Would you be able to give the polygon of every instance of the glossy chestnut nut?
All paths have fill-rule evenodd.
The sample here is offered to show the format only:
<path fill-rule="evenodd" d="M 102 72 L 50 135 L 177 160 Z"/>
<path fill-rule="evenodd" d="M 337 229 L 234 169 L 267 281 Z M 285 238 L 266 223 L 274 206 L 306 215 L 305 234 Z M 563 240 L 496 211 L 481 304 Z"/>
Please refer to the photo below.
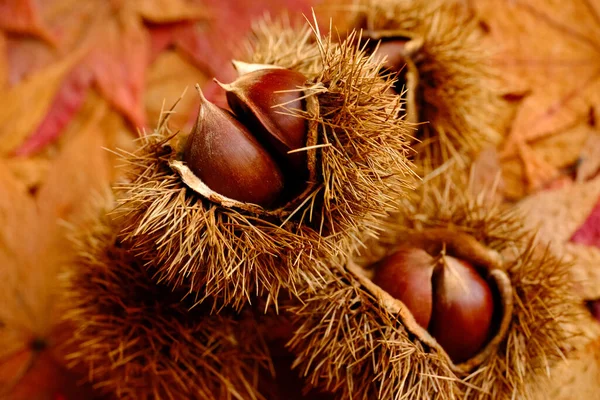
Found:
<path fill-rule="evenodd" d="M 295 175 L 306 176 L 308 170 L 306 152 L 302 151 L 290 153 L 290 151 L 305 148 L 307 139 L 308 126 L 305 119 L 290 114 L 288 110 L 301 110 L 305 108 L 302 89 L 308 79 L 301 73 L 287 69 L 279 68 L 270 68 L 255 70 L 244 74 L 230 84 L 220 84 L 227 92 L 226 96 L 229 105 L 235 114 L 255 135 L 261 142 L 271 148 L 274 156 L 283 163 L 282 167 L 289 169 Z"/>
<path fill-rule="evenodd" d="M 433 306 L 431 322 L 428 329 L 431 334 L 445 350 L 454 362 L 459 363 L 469 359 L 482 349 L 490 337 L 494 310 L 494 301 L 492 292 L 489 285 L 481 276 L 470 263 L 450 256 L 443 256 L 441 266 L 435 270 L 433 278 Z"/>
<path fill-rule="evenodd" d="M 375 273 L 373 282 L 393 297 L 400 300 L 411 312 L 417 323 L 426 330 L 432 316 L 432 301 L 433 297 L 431 281 L 435 264 L 435 259 L 422 249 L 414 248 L 402 248 L 392 254 L 375 266 Z"/>
<path fill-rule="evenodd" d="M 184 155 L 184 159 L 189 169 L 211 189 L 219 194 L 241 202 L 252 203 L 265 207 L 271 206 L 279 201 L 284 188 L 284 179 L 281 170 L 275 161 L 249 130 L 230 113 L 209 102 L 200 92 L 201 102 L 199 114 L 194 128 L 187 142 Z"/>
<path fill-rule="evenodd" d="M 485 345 L 491 337 L 495 307 L 493 293 L 488 283 L 470 263 L 444 254 L 437 260 L 420 248 L 401 248 L 375 265 L 376 269 L 373 282 L 393 297 L 400 300 L 408 308 L 418 324 L 430 333 L 455 363 L 461 363 L 475 356 Z"/>

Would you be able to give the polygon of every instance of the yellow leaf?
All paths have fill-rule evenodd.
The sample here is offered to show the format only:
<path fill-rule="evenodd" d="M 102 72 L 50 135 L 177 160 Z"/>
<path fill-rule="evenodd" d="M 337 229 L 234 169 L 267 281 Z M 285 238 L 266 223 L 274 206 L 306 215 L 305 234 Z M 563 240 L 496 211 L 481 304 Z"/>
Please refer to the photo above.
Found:
<path fill-rule="evenodd" d="M 0 97 L 0 155 L 7 155 L 18 147 L 34 130 L 45 116 L 63 80 L 83 54 L 82 52 L 74 52 L 60 61 L 45 68 L 11 89 Z"/>
<path fill-rule="evenodd" d="M 7 47 L 6 38 L 4 34 L 0 33 L 0 92 L 1 94 L 7 84 L 8 78 L 8 63 L 6 55 L 7 53 Z"/>
<path fill-rule="evenodd" d="M 162 111 L 168 111 L 182 95 L 185 88 L 192 89 L 196 83 L 203 85 L 207 78 L 202 72 L 183 59 L 179 54 L 173 51 L 169 51 L 160 55 L 150 68 L 147 79 L 145 102 L 150 124 L 154 127 L 158 122 Z M 187 90 L 185 95 L 178 104 L 174 113 L 170 118 L 170 124 L 173 130 L 187 129 L 186 125 L 193 120 L 193 115 L 199 104 L 195 90 Z"/>
<path fill-rule="evenodd" d="M 211 15 L 206 6 L 199 6 L 188 1 L 184 0 L 137 0 L 135 6 L 140 15 L 145 19 L 155 23 L 166 23 L 187 20 L 192 20 L 207 19 Z"/>

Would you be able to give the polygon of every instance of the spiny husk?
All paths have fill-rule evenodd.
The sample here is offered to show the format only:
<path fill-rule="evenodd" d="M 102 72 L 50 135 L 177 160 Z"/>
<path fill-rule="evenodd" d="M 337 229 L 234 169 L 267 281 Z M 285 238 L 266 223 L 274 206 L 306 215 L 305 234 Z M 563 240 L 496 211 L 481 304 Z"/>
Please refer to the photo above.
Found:
<path fill-rule="evenodd" d="M 307 103 L 318 105 L 307 110 L 287 110 L 308 120 L 316 140 L 315 170 L 319 179 L 311 183 L 313 190 L 279 210 L 265 210 L 225 206 L 192 192 L 168 164 L 180 158 L 177 141 L 186 139 L 181 135 L 172 135 L 164 126 L 142 140 L 141 148 L 133 154 L 124 154 L 124 158 L 133 168 L 131 181 L 121 186 L 119 205 L 114 214 L 120 224 L 120 240 L 138 257 L 157 269 L 157 280 L 195 292 L 198 302 L 208 298 L 239 308 L 255 296 L 266 296 L 275 304 L 282 288 L 295 296 L 301 287 L 314 290 L 324 283 L 330 271 L 322 260 L 346 256 L 357 245 L 359 237 L 376 235 L 382 219 L 393 209 L 413 180 L 410 164 L 407 160 L 409 131 L 404 120 L 395 118 L 401 107 L 400 97 L 388 90 L 394 83 L 392 77 L 379 75 L 380 66 L 351 40 L 335 45 L 329 37 L 322 39 L 315 27 L 312 38 L 307 27 L 301 30 L 265 33 L 257 37 L 267 42 L 256 49 L 269 48 L 268 38 L 281 37 L 285 45 L 295 46 L 292 36 L 298 39 L 307 53 L 320 55 L 314 62 L 294 62 L 292 55 L 280 63 L 308 76 Z M 279 62 L 262 53 L 256 53 L 252 62 L 273 63 Z M 295 54 L 299 61 L 303 54 Z"/>
<path fill-rule="evenodd" d="M 297 359 L 301 374 L 307 374 L 311 385 L 324 387 L 337 392 L 340 398 L 365 399 L 433 398 L 438 399 L 528 399 L 541 390 L 551 366 L 563 357 L 572 337 L 577 331 L 573 323 L 580 310 L 570 288 L 568 265 L 559 260 L 545 247 L 537 243 L 533 235 L 521 229 L 521 217 L 512 210 L 489 205 L 487 196 L 471 198 L 466 190 L 450 179 L 429 182 L 411 199 L 406 201 L 402 210 L 391 222 L 385 236 L 375 243 L 368 244 L 368 250 L 356 258 L 356 262 L 366 266 L 379 259 L 392 247 L 411 237 L 412 233 L 438 228 L 446 228 L 470 234 L 483 244 L 503 256 L 503 266 L 512 284 L 514 308 L 507 333 L 494 352 L 467 372 L 453 366 L 442 350 L 419 338 L 382 300 L 382 293 L 367 289 L 360 280 L 370 275 L 366 268 L 360 277 L 352 271 L 340 274 L 315 296 L 308 296 L 303 305 L 292 307 L 298 328 L 289 344 Z"/>
<path fill-rule="evenodd" d="M 143 267 L 115 241 L 114 227 L 105 221 L 98 221 L 93 229 L 77 234 L 78 261 L 65 276 L 64 285 L 66 313 L 65 319 L 77 328 L 69 344 L 71 364 L 88 372 L 88 379 L 95 387 L 109 395 L 121 399 L 263 399 L 257 390 L 257 381 L 260 369 L 270 369 L 269 356 L 254 319 L 243 313 L 239 315 L 223 309 L 219 315 L 211 315 L 210 309 L 198 307 L 190 309 L 182 295 L 154 282 L 150 270 Z"/>
<path fill-rule="evenodd" d="M 418 163 L 430 169 L 451 158 L 469 159 L 486 145 L 498 143 L 504 134 L 503 130 L 510 111 L 501 95 L 499 77 L 491 62 L 489 49 L 485 47 L 477 20 L 462 2 L 439 0 L 362 0 L 357 7 L 356 25 L 365 30 L 364 35 L 374 40 L 398 38 L 410 39 L 409 52 L 405 58 L 407 113 L 411 122 L 421 122 L 418 139 L 422 142 L 414 147 L 419 152 Z"/>

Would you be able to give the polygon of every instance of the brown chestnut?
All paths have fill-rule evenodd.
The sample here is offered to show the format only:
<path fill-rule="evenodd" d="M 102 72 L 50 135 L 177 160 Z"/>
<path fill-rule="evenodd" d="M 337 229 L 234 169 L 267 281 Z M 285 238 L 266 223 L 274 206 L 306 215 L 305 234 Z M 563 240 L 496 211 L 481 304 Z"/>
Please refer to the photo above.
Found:
<path fill-rule="evenodd" d="M 308 127 L 305 119 L 292 115 L 287 110 L 304 110 L 303 92 L 299 89 L 305 85 L 307 78 L 301 73 L 287 69 L 277 68 L 269 68 L 252 71 L 244 74 L 230 84 L 220 84 L 227 92 L 227 101 L 237 118 L 250 128 L 257 138 L 263 143 L 271 147 L 275 156 L 295 175 L 305 176 L 308 170 L 306 152 L 302 151 L 290 153 L 290 151 L 304 148 L 306 146 Z"/>
<path fill-rule="evenodd" d="M 373 282 L 393 297 L 400 300 L 410 311 L 418 324 L 430 333 L 455 363 L 461 363 L 473 357 L 485 346 L 491 335 L 494 310 L 494 298 L 489 284 L 470 263 L 451 256 L 444 255 L 436 259 L 420 248 L 405 247 L 398 250 L 377 263 Z"/>
<path fill-rule="evenodd" d="M 412 314 L 416 322 L 425 329 L 428 327 L 432 313 L 432 286 L 431 282 L 435 264 L 435 259 L 422 249 L 414 248 L 402 248 L 379 262 L 376 266 L 373 282 L 393 297 L 402 301 Z"/>
<path fill-rule="evenodd" d="M 272 205 L 279 200 L 284 188 L 284 180 L 282 172 L 272 157 L 242 123 L 236 120 L 234 116 L 230 113 L 209 102 L 200 91 L 201 104 L 199 114 L 195 126 L 188 139 L 185 150 L 184 159 L 189 169 L 212 190 L 222 195 L 241 202 L 252 203 L 265 207 Z"/>
<path fill-rule="evenodd" d="M 434 271 L 433 282 L 433 308 L 429 331 L 432 335 L 445 350 L 454 362 L 459 363 L 467 360 L 477 354 L 490 338 L 494 308 L 494 301 L 492 292 L 489 285 L 469 262 L 449 256 L 443 256 L 439 267 Z"/>

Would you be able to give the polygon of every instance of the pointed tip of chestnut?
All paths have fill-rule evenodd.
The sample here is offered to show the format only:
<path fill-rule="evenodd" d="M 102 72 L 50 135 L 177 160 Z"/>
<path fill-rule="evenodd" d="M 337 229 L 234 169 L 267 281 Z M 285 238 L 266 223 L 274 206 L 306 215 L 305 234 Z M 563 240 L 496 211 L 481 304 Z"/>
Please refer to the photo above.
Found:
<path fill-rule="evenodd" d="M 221 195 L 241 202 L 252 203 L 265 207 L 271 206 L 279 200 L 284 187 L 283 175 L 279 167 L 269 154 L 245 127 L 228 112 L 213 104 L 205 98 L 200 88 L 197 86 L 200 99 L 200 108 L 195 126 L 188 139 L 184 154 L 184 160 L 190 170 L 212 190 Z"/>
<path fill-rule="evenodd" d="M 308 130 L 308 125 L 305 119 L 295 115 L 291 115 L 285 110 L 304 110 L 303 93 L 301 89 L 308 79 L 298 72 L 282 68 L 268 68 L 255 70 L 244 74 L 230 84 L 217 83 L 227 91 L 226 96 L 229 105 L 238 118 L 253 131 L 260 140 L 272 148 L 274 154 L 296 174 L 303 176 L 307 175 L 307 160 L 306 153 L 302 151 L 290 153 L 290 151 L 301 149 L 306 146 Z"/>

